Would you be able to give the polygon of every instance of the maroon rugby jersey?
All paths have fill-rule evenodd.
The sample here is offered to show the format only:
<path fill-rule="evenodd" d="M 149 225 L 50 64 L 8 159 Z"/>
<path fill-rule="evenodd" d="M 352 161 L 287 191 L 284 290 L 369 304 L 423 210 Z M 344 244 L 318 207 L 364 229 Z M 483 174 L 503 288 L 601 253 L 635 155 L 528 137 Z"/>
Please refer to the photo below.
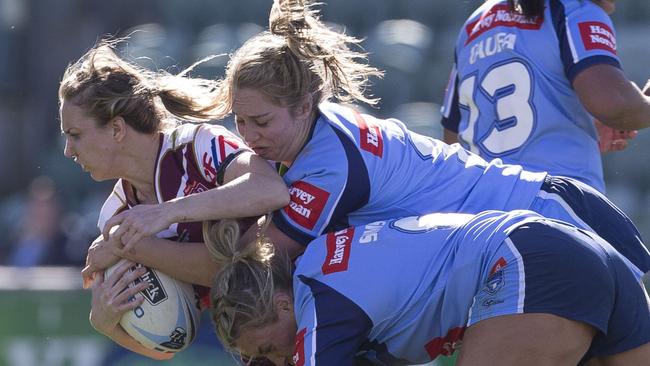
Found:
<path fill-rule="evenodd" d="M 168 132 L 160 133 L 160 144 L 153 178 L 156 197 L 159 203 L 211 189 L 223 184 L 223 177 L 225 169 L 239 153 L 249 150 L 242 140 L 222 126 L 206 124 L 184 124 Z M 136 196 L 135 188 L 127 181 L 120 178 L 102 207 L 97 227 L 102 230 L 107 220 L 114 215 L 140 203 Z M 202 222 L 190 222 L 174 224 L 157 234 L 157 237 L 186 242 L 202 242 Z M 200 297 L 202 308 L 207 307 L 209 300 L 209 289 L 202 286 L 195 286 Z"/>

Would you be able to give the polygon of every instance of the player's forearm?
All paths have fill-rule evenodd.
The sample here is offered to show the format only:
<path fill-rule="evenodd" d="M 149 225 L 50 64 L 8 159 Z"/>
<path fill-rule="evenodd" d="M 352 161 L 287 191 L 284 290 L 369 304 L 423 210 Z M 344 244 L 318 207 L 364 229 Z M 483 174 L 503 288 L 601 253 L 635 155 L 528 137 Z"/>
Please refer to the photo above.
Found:
<path fill-rule="evenodd" d="M 288 189 L 281 180 L 258 173 L 247 173 L 222 186 L 206 191 L 166 202 L 168 212 L 172 213 L 174 222 L 183 222 L 213 220 L 224 218 L 234 218 L 258 216 L 285 206 L 289 201 Z"/>
<path fill-rule="evenodd" d="M 170 359 L 175 355 L 172 353 L 165 353 L 152 350 L 146 348 L 126 333 L 121 326 L 118 325 L 110 334 L 104 334 L 121 346 L 131 351 L 156 360 L 165 360 Z"/>
<path fill-rule="evenodd" d="M 178 242 L 165 239 L 150 237 L 145 237 L 135 247 L 133 251 L 122 254 L 128 259 L 146 266 L 157 269 L 174 278 L 189 283 L 210 287 L 218 268 L 217 264 L 213 260 L 207 249 L 203 243 Z"/>
<path fill-rule="evenodd" d="M 650 97 L 644 95 L 638 87 L 632 82 L 628 82 L 628 85 L 612 93 L 609 112 L 599 118 L 600 121 L 612 128 L 629 131 L 630 130 L 636 130 L 650 127 Z"/>
<path fill-rule="evenodd" d="M 446 128 L 443 128 L 443 141 L 448 144 L 451 144 L 459 142 L 457 133 Z"/>
<path fill-rule="evenodd" d="M 573 81 L 573 87 L 586 110 L 595 118 L 611 128 L 628 131 L 650 127 L 650 97 L 644 95 L 634 83 L 628 80 L 620 69 L 610 65 L 600 64 L 588 68 L 577 75 Z"/>

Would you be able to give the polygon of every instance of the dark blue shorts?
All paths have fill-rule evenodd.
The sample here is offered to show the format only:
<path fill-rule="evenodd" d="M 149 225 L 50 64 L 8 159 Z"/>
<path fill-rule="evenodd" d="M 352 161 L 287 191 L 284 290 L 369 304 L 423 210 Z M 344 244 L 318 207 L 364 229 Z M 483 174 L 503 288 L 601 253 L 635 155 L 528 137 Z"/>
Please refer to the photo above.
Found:
<path fill-rule="evenodd" d="M 597 333 L 584 359 L 610 355 L 633 349 L 650 342 L 650 305 L 645 289 L 640 281 L 641 272 L 610 245 L 595 235 L 562 223 L 550 221 L 528 223 L 514 230 L 495 254 L 502 266 L 496 271 L 486 274 L 482 281 L 482 288 L 474 299 L 468 325 L 499 315 L 529 313 L 546 313 L 589 324 L 596 329 Z"/>
<path fill-rule="evenodd" d="M 650 271 L 650 253 L 644 244 L 640 234 L 632 221 L 616 206 L 601 193 L 590 186 L 570 178 L 548 175 L 530 209 L 546 217 L 562 220 L 584 229 L 594 232 L 607 241 L 618 251 L 631 261 L 644 273 Z"/>

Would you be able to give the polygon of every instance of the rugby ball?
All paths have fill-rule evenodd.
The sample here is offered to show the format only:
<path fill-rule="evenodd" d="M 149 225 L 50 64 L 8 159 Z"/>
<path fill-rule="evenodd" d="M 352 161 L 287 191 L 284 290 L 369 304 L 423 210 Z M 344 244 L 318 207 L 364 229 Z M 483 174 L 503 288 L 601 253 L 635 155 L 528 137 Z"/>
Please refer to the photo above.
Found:
<path fill-rule="evenodd" d="M 192 343 L 196 335 L 200 320 L 200 311 L 198 297 L 192 285 L 175 279 L 157 270 L 145 267 L 146 272 L 131 284 L 130 287 L 145 281 L 150 285 L 140 293 L 144 298 L 143 304 L 124 314 L 119 323 L 127 333 L 146 348 L 162 352 L 180 352 Z M 106 278 L 125 260 L 121 260 L 105 272 Z M 128 270 L 133 271 L 142 265 L 136 264 Z"/>

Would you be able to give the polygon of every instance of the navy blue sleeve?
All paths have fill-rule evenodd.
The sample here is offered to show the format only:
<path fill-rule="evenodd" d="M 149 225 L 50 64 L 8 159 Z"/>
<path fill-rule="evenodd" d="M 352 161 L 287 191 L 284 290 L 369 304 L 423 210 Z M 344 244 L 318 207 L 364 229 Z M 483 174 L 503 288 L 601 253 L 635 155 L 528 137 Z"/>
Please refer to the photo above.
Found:
<path fill-rule="evenodd" d="M 569 8 L 560 0 L 551 0 L 549 4 L 552 21 L 558 41 L 562 61 L 567 79 L 571 81 L 582 71 L 596 64 L 605 64 L 621 68 L 621 64 L 616 52 L 616 37 L 612 21 L 602 8 L 595 4 L 588 2 Z"/>
<path fill-rule="evenodd" d="M 304 284 L 301 299 L 301 308 L 296 310 L 296 316 L 298 323 L 298 332 L 294 361 L 296 366 L 311 366 L 322 365 L 353 366 L 359 361 L 356 354 L 367 340 L 368 335 L 373 325 L 371 320 L 368 316 L 356 303 L 325 284 L 314 279 L 299 275 L 299 280 Z"/>
<path fill-rule="evenodd" d="M 289 186 L 290 204 L 276 212 L 273 221 L 277 228 L 296 241 L 305 245 L 321 234 L 341 229 L 349 226 L 348 215 L 367 204 L 370 196 L 370 181 L 367 167 L 359 150 L 351 139 L 339 130 L 325 126 L 318 137 L 318 141 L 305 147 L 305 150 L 284 175 L 285 183 Z"/>
<path fill-rule="evenodd" d="M 441 120 L 441 125 L 446 129 L 458 133 L 458 128 L 460 121 L 460 114 L 458 90 L 458 76 L 456 67 L 455 63 L 450 74 L 448 84 L 445 93 L 443 104 L 441 108 L 442 119 Z"/>

